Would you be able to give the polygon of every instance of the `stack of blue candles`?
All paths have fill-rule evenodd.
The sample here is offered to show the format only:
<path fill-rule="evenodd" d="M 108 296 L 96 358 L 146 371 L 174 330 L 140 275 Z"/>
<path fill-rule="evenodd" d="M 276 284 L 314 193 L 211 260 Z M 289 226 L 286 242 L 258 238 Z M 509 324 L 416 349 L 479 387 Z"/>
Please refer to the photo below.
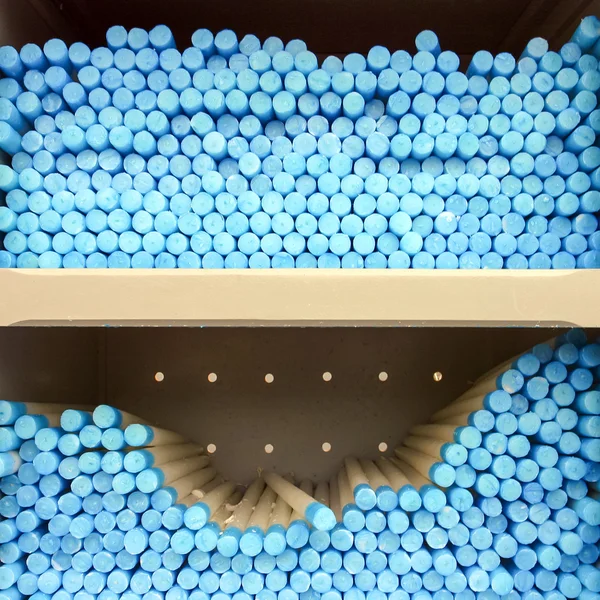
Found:
<path fill-rule="evenodd" d="M 600 526 L 600 342 L 590 343 L 582 331 L 572 330 L 549 344 L 539 345 L 478 381 L 466 394 L 433 416 L 430 424 L 414 427 L 394 456 L 373 460 L 349 458 L 328 483 L 303 482 L 300 486 L 269 472 L 241 491 L 215 473 L 201 449 L 176 434 L 140 422 L 133 416 L 105 405 L 89 411 L 49 405 L 43 415 L 40 406 L 0 401 L 0 600 L 118 600 L 319 600 L 534 600 L 597 599 L 600 592 L 599 548 Z"/>
<path fill-rule="evenodd" d="M 442 49 L 434 32 L 424 31 L 416 37 L 416 54 L 374 46 L 368 53 L 326 58 L 321 65 L 303 41 L 245 36 L 240 40 L 233 31 L 195 31 L 191 46 L 180 52 L 168 27 L 158 26 L 149 32 L 116 26 L 107 30 L 107 46 L 91 50 L 84 44 L 50 40 L 41 48 L 34 44 L 0 50 L 0 148 L 11 163 L 0 165 L 0 193 L 7 195 L 0 209 L 0 230 L 3 234 L 0 267 L 43 268 L 325 268 L 563 269 L 600 267 L 600 149 L 596 142 L 600 126 L 599 92 L 600 20 L 587 16 L 566 45 L 554 52 L 542 38 L 532 38 L 519 59 L 508 53 L 477 52 L 463 74 L 457 53 Z"/>

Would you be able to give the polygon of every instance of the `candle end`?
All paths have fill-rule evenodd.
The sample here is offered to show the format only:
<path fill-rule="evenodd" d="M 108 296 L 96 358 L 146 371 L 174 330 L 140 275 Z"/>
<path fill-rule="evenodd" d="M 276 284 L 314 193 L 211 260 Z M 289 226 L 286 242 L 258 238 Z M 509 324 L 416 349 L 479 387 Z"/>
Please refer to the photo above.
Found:
<path fill-rule="evenodd" d="M 306 516 L 310 523 L 319 531 L 330 531 L 335 526 L 336 522 L 335 515 L 331 509 L 324 505 L 316 502 L 309 505 L 306 509 Z"/>

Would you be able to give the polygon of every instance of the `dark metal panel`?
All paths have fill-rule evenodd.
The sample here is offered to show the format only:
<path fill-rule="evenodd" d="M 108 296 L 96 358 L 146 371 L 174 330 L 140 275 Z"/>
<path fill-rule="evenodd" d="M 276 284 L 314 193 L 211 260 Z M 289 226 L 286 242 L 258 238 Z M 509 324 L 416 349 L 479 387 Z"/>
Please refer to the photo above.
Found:
<path fill-rule="evenodd" d="M 479 376 L 510 357 L 557 334 L 556 330 L 533 329 L 311 328 L 126 328 L 107 330 L 107 400 L 164 428 L 174 429 L 205 446 L 215 444 L 214 464 L 224 475 L 241 482 L 250 480 L 258 467 L 294 472 L 299 477 L 323 478 L 333 472 L 345 455 L 377 456 L 379 443 L 385 442 L 392 451 L 412 425 L 426 422 L 430 415 L 463 392 Z M 266 443 L 275 446 L 272 454 L 265 454 Z M 331 443 L 331 452 L 324 453 L 322 443 Z M 442 372 L 442 381 L 434 381 L 433 373 Z M 323 381 L 324 372 L 332 373 L 331 381 Z M 213 372 L 218 378 L 213 384 L 207 378 Z M 264 380 L 268 373 L 275 379 L 270 384 Z M 385 371 L 388 380 L 380 381 L 379 374 Z M 156 382 L 155 373 L 161 373 L 165 379 Z"/>
<path fill-rule="evenodd" d="M 253 33 L 263 39 L 274 34 L 287 41 L 296 37 L 305 40 L 312 51 L 321 54 L 344 54 L 350 52 L 365 52 L 378 43 L 392 49 L 414 50 L 414 38 L 421 29 L 433 29 L 438 33 L 443 47 L 467 56 L 482 48 L 494 52 L 506 49 L 520 54 L 521 46 L 499 47 L 530 3 L 523 0 L 503 0 L 497 3 L 486 0 L 370 0 L 305 0 L 298 2 L 263 0 L 216 2 L 201 2 L 197 0 L 172 0 L 165 2 L 142 0 L 60 0 L 63 14 L 82 32 L 85 39 L 96 44 L 104 43 L 103 34 L 109 26 L 117 24 L 150 28 L 159 23 L 165 23 L 173 29 L 180 48 L 186 47 L 194 30 L 203 26 L 217 32 L 228 27 L 240 34 Z M 551 6 L 554 0 L 542 0 L 545 6 Z"/>

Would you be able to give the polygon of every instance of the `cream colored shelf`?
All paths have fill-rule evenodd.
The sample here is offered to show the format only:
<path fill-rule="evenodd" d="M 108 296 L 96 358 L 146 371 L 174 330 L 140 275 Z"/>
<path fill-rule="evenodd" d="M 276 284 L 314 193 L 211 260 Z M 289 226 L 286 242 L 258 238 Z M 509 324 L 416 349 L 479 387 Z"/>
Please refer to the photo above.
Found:
<path fill-rule="evenodd" d="M 298 325 L 314 326 L 363 325 L 386 326 L 539 326 L 546 327 L 567 326 L 600 327 L 600 270 L 552 271 L 484 271 L 472 272 L 452 271 L 247 271 L 76 271 L 2 270 L 0 274 L 0 325 L 188 325 L 275 326 Z"/>

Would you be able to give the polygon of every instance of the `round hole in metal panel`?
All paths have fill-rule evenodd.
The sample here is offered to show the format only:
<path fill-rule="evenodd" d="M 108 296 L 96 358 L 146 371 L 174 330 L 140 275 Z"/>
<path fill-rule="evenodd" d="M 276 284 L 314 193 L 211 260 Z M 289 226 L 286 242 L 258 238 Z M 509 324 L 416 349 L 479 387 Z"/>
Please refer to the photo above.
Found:
<path fill-rule="evenodd" d="M 388 380 L 388 373 L 384 371 L 383 371 L 379 373 L 378 377 L 381 382 L 384 382 Z"/>
<path fill-rule="evenodd" d="M 381 442 L 378 446 L 378 450 L 383 453 L 384 451 L 385 453 L 388 449 L 388 446 L 386 442 Z"/>
<path fill-rule="evenodd" d="M 267 373 L 264 378 L 265 382 L 268 384 L 273 383 L 274 379 L 274 375 L 270 373 Z"/>
<path fill-rule="evenodd" d="M 323 373 L 322 377 L 325 382 L 328 382 L 332 380 L 332 374 L 329 372 L 327 371 Z"/>
<path fill-rule="evenodd" d="M 443 376 L 441 372 L 437 371 L 433 373 L 433 379 L 435 382 L 439 382 L 442 380 Z"/>
<path fill-rule="evenodd" d="M 216 373 L 212 372 L 210 373 L 209 373 L 207 378 L 210 383 L 213 383 L 217 381 L 218 377 Z"/>
<path fill-rule="evenodd" d="M 122 409 L 174 431 L 199 444 L 220 472 L 233 480 L 246 483 L 252 479 L 260 462 L 282 473 L 293 472 L 298 479 L 328 479 L 344 455 L 376 457 L 391 455 L 413 426 L 429 422 L 430 414 L 463 393 L 468 384 L 503 360 L 526 350 L 534 342 L 541 342 L 542 331 L 534 329 L 515 329 L 486 346 L 493 329 L 465 329 L 464 357 L 456 355 L 456 330 L 441 328 L 274 328 L 125 328 L 110 330 L 110 375 L 117 383 L 114 403 Z M 274 374 L 278 385 L 265 383 L 266 373 Z M 263 449 L 268 442 L 278 449 L 268 456 Z M 390 356 L 400 357 L 400 368 L 392 367 Z M 206 451 L 210 441 L 219 447 L 213 455 Z M 160 384 L 153 378 L 158 370 L 166 376 Z M 388 443 L 388 450 L 382 453 L 377 448 L 382 440 Z M 436 371 L 444 375 L 440 383 L 433 380 Z M 326 440 L 332 447 L 327 453 L 321 447 Z M 324 381 L 324 372 L 333 375 L 330 382 Z M 226 376 L 217 371 L 228 365 Z M 387 373 L 387 380 L 380 381 L 381 372 Z M 170 374 L 169 384 L 165 386 L 167 370 Z"/>
<path fill-rule="evenodd" d="M 213 454 L 216 452 L 217 448 L 215 444 L 212 443 L 207 445 L 207 451 L 209 454 Z"/>
<path fill-rule="evenodd" d="M 274 446 L 271 444 L 266 444 L 264 448 L 265 452 L 265 453 L 270 454 L 274 451 Z"/>
<path fill-rule="evenodd" d="M 330 443 L 329 442 L 325 442 L 322 444 L 322 448 L 323 452 L 330 452 L 332 447 Z"/>
<path fill-rule="evenodd" d="M 157 382 L 161 382 L 163 381 L 165 377 L 163 373 L 161 372 L 156 372 L 154 376 L 155 381 Z"/>

